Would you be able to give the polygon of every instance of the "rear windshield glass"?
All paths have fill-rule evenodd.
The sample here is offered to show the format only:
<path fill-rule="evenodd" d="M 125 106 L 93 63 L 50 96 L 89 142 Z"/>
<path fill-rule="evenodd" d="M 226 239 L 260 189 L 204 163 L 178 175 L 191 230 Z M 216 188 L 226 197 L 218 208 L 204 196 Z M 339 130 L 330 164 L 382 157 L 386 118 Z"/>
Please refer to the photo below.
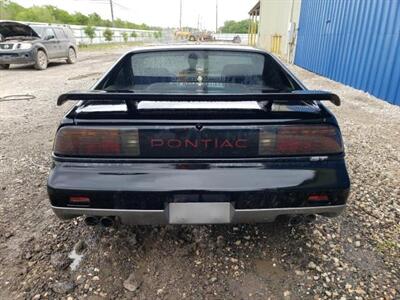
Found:
<path fill-rule="evenodd" d="M 141 53 L 134 54 L 126 58 L 104 83 L 104 89 L 109 91 L 128 90 L 153 93 L 157 92 L 170 93 L 204 92 L 211 93 L 288 92 L 297 88 L 296 84 L 276 62 L 270 56 L 254 52 L 226 51 L 207 50 L 195 51 L 165 51 Z"/>

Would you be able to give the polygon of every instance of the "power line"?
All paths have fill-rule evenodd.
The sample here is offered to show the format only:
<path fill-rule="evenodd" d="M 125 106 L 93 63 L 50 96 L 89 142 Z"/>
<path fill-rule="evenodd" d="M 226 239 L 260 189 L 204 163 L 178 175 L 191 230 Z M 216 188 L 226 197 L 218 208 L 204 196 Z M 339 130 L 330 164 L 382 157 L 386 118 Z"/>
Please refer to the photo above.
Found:
<path fill-rule="evenodd" d="M 115 1 L 115 0 L 113 2 L 115 6 L 117 6 L 123 9 L 125 9 L 129 10 L 131 9 L 127 7 L 116 2 Z"/>
<path fill-rule="evenodd" d="M 114 20 L 115 22 L 114 13 L 114 5 L 124 9 L 130 10 L 129 8 L 120 4 L 114 0 L 86 0 L 84 1 L 94 2 L 102 4 L 108 4 L 110 7 L 111 18 L 112 22 L 112 26 L 114 27 Z M 81 0 L 80 0 L 78 1 L 83 1 Z M 74 0 L 76 1 L 78 0 Z"/>

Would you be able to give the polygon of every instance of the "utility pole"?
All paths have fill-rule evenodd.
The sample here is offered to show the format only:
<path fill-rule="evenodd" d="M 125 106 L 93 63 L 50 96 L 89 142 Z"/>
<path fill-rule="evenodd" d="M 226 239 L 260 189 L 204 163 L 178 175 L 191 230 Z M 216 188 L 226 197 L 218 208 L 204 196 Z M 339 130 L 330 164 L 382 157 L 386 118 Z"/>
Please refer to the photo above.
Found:
<path fill-rule="evenodd" d="M 111 15 L 112 21 L 112 27 L 114 27 L 114 17 L 113 4 L 113 0 L 108 1 L 110 2 Z"/>
<path fill-rule="evenodd" d="M 182 30 L 182 0 L 180 0 L 180 13 L 179 26 L 181 32 Z"/>
<path fill-rule="evenodd" d="M 216 0 L 216 28 L 215 33 L 218 33 L 218 0 Z"/>

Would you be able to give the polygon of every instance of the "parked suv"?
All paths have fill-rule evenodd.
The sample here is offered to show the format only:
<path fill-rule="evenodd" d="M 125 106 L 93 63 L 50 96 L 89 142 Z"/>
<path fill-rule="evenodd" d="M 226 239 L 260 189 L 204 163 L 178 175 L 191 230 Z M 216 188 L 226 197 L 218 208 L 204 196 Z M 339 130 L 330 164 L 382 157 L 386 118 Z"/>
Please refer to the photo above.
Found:
<path fill-rule="evenodd" d="M 77 46 L 72 31 L 68 26 L 58 25 L 30 25 L 12 21 L 0 21 L 0 67 L 7 70 L 11 64 L 33 64 L 35 69 L 42 70 L 46 69 L 49 61 L 55 59 L 66 59 L 67 63 L 71 64 L 75 63 L 77 56 Z"/>

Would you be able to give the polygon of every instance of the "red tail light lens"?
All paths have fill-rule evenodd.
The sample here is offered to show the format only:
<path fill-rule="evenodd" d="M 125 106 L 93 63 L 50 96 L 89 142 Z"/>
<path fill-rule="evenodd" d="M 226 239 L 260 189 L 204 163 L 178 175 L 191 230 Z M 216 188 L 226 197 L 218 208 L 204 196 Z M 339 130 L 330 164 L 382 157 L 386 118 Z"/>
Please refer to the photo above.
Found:
<path fill-rule="evenodd" d="M 69 199 L 69 203 L 78 205 L 81 204 L 90 204 L 90 198 L 86 196 L 70 196 Z"/>
<path fill-rule="evenodd" d="M 282 126 L 263 127 L 260 132 L 259 149 L 259 155 L 311 155 L 332 154 L 344 152 L 340 133 L 336 127 L 329 125 L 282 125 Z"/>
<path fill-rule="evenodd" d="M 311 194 L 313 195 L 309 195 L 308 200 L 308 201 L 313 202 L 325 202 L 329 201 L 329 197 L 327 195 L 323 194 Z"/>
<path fill-rule="evenodd" d="M 53 152 L 57 155 L 66 156 L 95 156 L 110 157 L 121 156 L 123 157 L 138 156 L 140 152 L 139 145 L 138 129 L 128 129 L 96 128 L 70 127 L 62 127 L 57 134 Z"/>

